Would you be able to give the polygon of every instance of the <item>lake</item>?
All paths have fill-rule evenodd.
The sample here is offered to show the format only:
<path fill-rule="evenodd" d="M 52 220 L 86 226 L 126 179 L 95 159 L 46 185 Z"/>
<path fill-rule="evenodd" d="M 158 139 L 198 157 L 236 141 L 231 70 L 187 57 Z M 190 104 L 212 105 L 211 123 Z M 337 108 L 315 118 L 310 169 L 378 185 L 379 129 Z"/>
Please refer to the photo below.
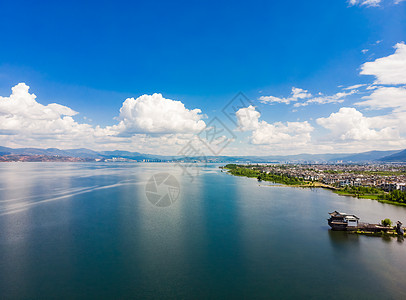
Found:
<path fill-rule="evenodd" d="M 406 250 L 404 241 L 394 238 L 368 237 L 330 231 L 327 223 L 328 213 L 336 210 L 357 215 L 361 221 L 375 223 L 385 218 L 406 223 L 406 208 L 381 203 L 377 201 L 340 196 L 324 189 L 305 189 L 281 186 L 242 177 L 235 177 L 221 171 L 217 165 L 201 166 L 192 177 L 183 173 L 181 168 L 168 163 L 0 163 L 0 299 L 149 298 L 220 299 L 231 298 L 298 299 L 406 299 Z M 160 181 L 168 184 L 164 190 Z"/>

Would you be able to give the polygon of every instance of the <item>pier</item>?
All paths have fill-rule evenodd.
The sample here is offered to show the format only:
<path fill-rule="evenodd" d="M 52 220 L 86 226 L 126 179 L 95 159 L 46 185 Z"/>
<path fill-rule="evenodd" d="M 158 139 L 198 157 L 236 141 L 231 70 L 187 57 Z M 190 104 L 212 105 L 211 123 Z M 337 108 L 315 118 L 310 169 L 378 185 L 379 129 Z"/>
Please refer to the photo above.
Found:
<path fill-rule="evenodd" d="M 390 231 L 399 235 L 404 235 L 405 228 L 402 227 L 402 222 L 398 221 L 396 226 L 385 226 L 381 224 L 372 224 L 368 223 L 360 222 L 358 217 L 352 214 L 342 213 L 343 212 L 333 211 L 335 212 L 329 213 L 330 217 L 328 220 L 328 223 L 332 230 L 339 231 L 346 231 L 362 233 L 387 233 Z"/>

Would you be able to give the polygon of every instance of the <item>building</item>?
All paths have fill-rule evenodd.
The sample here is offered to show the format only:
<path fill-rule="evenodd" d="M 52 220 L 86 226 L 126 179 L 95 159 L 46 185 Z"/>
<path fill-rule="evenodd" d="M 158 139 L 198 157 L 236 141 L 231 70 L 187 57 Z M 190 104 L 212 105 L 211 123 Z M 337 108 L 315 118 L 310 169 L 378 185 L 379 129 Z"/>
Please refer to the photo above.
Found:
<path fill-rule="evenodd" d="M 404 183 L 397 183 L 397 187 L 396 188 L 401 191 L 404 192 L 406 191 L 406 184 Z"/>
<path fill-rule="evenodd" d="M 359 219 L 357 216 L 349 214 L 343 213 L 337 212 L 339 211 L 335 211 L 331 213 L 329 213 L 330 217 L 328 220 L 328 223 L 332 230 L 342 230 L 355 229 L 358 227 L 358 223 Z"/>

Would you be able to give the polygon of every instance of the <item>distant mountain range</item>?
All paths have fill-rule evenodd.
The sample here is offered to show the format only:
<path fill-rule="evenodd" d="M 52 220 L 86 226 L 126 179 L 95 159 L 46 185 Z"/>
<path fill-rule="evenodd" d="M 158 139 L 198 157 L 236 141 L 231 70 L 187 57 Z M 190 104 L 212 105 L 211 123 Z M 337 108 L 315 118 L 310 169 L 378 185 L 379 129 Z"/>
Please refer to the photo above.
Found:
<path fill-rule="evenodd" d="M 340 154 L 307 154 L 289 155 L 283 156 L 279 155 L 261 156 L 208 156 L 207 160 L 211 162 L 259 163 L 272 162 L 286 162 L 309 163 L 332 163 L 336 162 L 353 163 L 376 162 L 406 162 L 406 149 L 404 150 L 380 151 L 372 151 L 360 153 Z M 116 159 L 143 161 L 167 161 L 180 160 L 199 161 L 202 157 L 190 157 L 186 159 L 179 156 L 167 156 L 147 154 L 142 153 L 116 150 L 112 151 L 94 151 L 86 148 L 62 150 L 55 148 L 42 149 L 38 148 L 16 148 L 0 147 L 0 156 L 30 156 L 69 157 L 85 159 L 103 160 Z"/>
<path fill-rule="evenodd" d="M 393 150 L 391 151 L 372 151 L 360 153 L 349 155 L 343 155 L 340 157 L 334 159 L 338 160 L 342 160 L 346 162 L 358 162 L 379 161 L 387 161 L 387 158 L 391 156 L 400 152 L 402 150 Z"/>
<path fill-rule="evenodd" d="M 406 162 L 406 149 L 399 152 L 400 151 L 398 151 L 390 155 L 384 157 L 378 160 L 388 162 Z"/>

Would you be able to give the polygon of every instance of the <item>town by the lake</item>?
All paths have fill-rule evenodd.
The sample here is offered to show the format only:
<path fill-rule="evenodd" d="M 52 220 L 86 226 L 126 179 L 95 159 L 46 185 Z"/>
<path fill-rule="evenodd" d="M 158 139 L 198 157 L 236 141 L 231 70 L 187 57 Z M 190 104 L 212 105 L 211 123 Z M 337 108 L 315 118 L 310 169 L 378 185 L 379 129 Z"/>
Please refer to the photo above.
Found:
<path fill-rule="evenodd" d="M 322 187 L 331 189 L 339 194 L 379 200 L 382 202 L 399 205 L 406 205 L 406 164 L 400 164 L 249 164 L 245 165 L 229 164 L 224 167 L 233 175 L 251 177 L 255 177 L 260 181 L 264 180 L 289 185 L 293 185 L 303 187 Z"/>

